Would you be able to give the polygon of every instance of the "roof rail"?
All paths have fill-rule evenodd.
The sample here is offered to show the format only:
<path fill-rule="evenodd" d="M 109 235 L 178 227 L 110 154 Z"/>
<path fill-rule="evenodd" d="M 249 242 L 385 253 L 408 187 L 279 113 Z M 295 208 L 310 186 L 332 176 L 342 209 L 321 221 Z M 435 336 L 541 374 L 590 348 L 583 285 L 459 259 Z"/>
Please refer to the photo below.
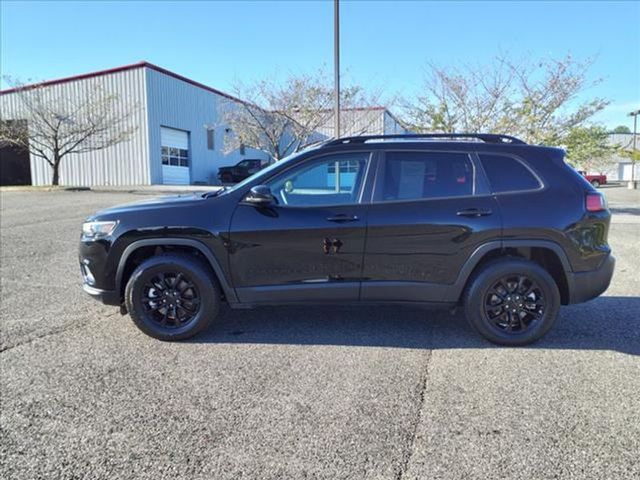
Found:
<path fill-rule="evenodd" d="M 526 145 L 526 142 L 512 136 L 496 134 L 468 133 L 436 133 L 434 134 L 403 134 L 381 135 L 372 135 L 344 137 L 328 141 L 323 147 L 345 144 L 360 143 L 364 143 L 374 140 L 401 139 L 435 139 L 439 138 L 446 139 L 477 139 L 487 143 L 494 143 Z"/>

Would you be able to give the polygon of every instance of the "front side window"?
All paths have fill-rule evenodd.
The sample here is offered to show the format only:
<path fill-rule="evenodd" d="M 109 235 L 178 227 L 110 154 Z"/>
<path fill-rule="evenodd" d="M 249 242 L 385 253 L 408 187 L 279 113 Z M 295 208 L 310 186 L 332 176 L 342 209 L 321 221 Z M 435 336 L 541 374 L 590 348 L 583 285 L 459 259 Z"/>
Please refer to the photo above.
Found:
<path fill-rule="evenodd" d="M 524 166 L 521 162 L 510 156 L 480 153 L 479 156 L 493 192 L 496 193 L 527 190 L 533 190 L 540 187 L 540 183 L 530 170 Z"/>
<path fill-rule="evenodd" d="M 474 170 L 468 155 L 463 153 L 439 152 L 387 152 L 385 156 L 384 173 L 384 179 L 382 187 L 382 200 L 387 201 L 424 199 L 473 195 L 474 191 Z"/>
<path fill-rule="evenodd" d="M 272 193 L 280 205 L 301 206 L 328 205 L 342 205 L 358 203 L 358 195 L 364 179 L 364 175 L 370 154 L 366 153 L 354 153 L 335 155 L 324 157 L 320 160 L 312 160 L 289 170 L 268 181 L 266 185 L 270 187 Z M 343 168 L 343 164 L 349 166 Z"/>

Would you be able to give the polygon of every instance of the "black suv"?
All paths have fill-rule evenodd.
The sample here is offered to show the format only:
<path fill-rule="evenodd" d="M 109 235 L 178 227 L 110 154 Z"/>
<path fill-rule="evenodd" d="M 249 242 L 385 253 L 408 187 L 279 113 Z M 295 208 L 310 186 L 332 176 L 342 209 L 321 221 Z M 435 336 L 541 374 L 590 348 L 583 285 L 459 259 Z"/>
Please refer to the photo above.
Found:
<path fill-rule="evenodd" d="M 121 306 L 143 332 L 161 340 L 186 339 L 207 328 L 225 302 L 233 309 L 275 304 L 378 303 L 429 304 L 450 308 L 461 305 L 471 325 L 491 342 L 509 345 L 525 345 L 543 336 L 552 327 L 561 305 L 587 301 L 607 290 L 615 266 L 607 240 L 610 216 L 604 197 L 563 160 L 563 150 L 529 145 L 513 137 L 486 134 L 436 135 L 348 137 L 329 141 L 278 162 L 231 188 L 203 194 L 182 195 L 103 210 L 84 222 L 80 248 L 80 261 L 85 291 L 108 304 Z"/>
<path fill-rule="evenodd" d="M 257 159 L 244 159 L 233 166 L 221 167 L 218 171 L 218 178 L 223 183 L 233 183 L 241 181 L 256 173 L 263 168 L 268 165 L 268 161 Z"/>

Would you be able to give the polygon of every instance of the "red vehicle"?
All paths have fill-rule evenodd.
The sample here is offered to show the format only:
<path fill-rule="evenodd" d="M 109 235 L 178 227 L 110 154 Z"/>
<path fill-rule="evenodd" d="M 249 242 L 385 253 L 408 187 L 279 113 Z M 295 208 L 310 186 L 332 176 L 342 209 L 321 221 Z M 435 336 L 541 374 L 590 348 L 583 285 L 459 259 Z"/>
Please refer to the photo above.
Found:
<path fill-rule="evenodd" d="M 585 177 L 585 179 L 595 187 L 597 188 L 601 185 L 603 185 L 607 183 L 607 179 L 606 175 L 601 174 L 597 174 L 595 175 L 589 174 L 588 175 L 586 171 L 579 171 L 580 174 Z"/>

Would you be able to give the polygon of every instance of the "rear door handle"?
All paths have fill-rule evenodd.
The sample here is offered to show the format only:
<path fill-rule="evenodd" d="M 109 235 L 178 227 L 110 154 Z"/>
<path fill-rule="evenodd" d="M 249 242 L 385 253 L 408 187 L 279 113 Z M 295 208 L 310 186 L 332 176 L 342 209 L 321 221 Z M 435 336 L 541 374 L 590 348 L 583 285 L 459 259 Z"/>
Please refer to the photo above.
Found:
<path fill-rule="evenodd" d="M 357 221 L 359 220 L 358 216 L 355 215 L 339 214 L 338 215 L 332 216 L 327 217 L 326 220 L 331 222 L 342 223 Z"/>
<path fill-rule="evenodd" d="M 469 209 L 464 209 L 457 212 L 458 217 L 459 216 L 472 217 L 476 217 L 487 216 L 492 214 L 492 210 L 485 208 L 467 208 Z"/>

